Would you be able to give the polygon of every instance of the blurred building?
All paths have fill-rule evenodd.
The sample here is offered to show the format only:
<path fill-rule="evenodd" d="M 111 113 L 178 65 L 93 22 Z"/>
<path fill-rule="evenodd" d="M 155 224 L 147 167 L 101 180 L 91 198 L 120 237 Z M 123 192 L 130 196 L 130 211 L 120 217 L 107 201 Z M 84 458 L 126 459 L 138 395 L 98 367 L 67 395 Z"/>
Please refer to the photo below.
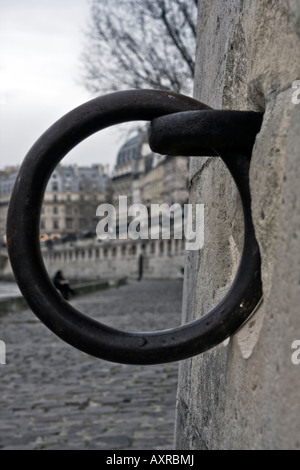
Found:
<path fill-rule="evenodd" d="M 18 167 L 8 167 L 1 171 L 0 172 L 0 246 L 5 242 L 6 226 L 6 222 L 8 209 L 10 198 L 13 188 L 18 172 Z"/>
<path fill-rule="evenodd" d="M 172 157 L 159 155 L 152 152 L 148 144 L 146 133 L 142 132 L 126 142 L 119 150 L 112 178 L 109 177 L 108 166 L 98 165 L 87 167 L 74 165 L 68 166 L 58 165 L 51 176 L 46 189 L 41 215 L 41 240 L 45 242 L 49 239 L 59 238 L 68 239 L 80 235 L 96 235 L 96 227 L 99 221 L 96 212 L 99 205 L 103 203 L 112 203 L 116 209 L 117 215 L 117 222 L 125 218 L 128 223 L 127 210 L 132 204 L 142 204 L 148 208 L 150 217 L 150 204 L 166 204 L 170 206 L 175 203 L 182 205 L 188 201 L 188 188 L 189 160 L 185 157 Z M 11 194 L 18 172 L 18 168 L 10 167 L 0 172 L 0 231 L 1 241 L 5 237 L 7 213 Z M 119 213 L 119 196 L 127 196 L 127 203 L 123 213 Z"/>
<path fill-rule="evenodd" d="M 96 216 L 97 207 L 102 203 L 106 202 L 106 187 L 109 180 L 108 173 L 108 169 L 100 165 L 94 165 L 90 167 L 80 167 L 76 165 L 70 166 L 65 166 L 59 165 L 53 173 L 47 185 L 41 217 L 41 232 L 47 235 L 56 233 L 67 235 L 74 235 L 82 233 L 96 233 L 96 227 L 98 220 Z"/>
<path fill-rule="evenodd" d="M 71 236 L 80 234 L 96 233 L 96 227 L 98 220 L 96 216 L 97 207 L 102 203 L 106 201 L 107 195 L 106 191 L 109 183 L 108 168 L 101 165 L 94 165 L 90 167 L 80 167 L 76 165 L 68 166 L 59 165 L 53 173 L 47 186 L 44 199 L 41 216 L 41 239 L 46 240 L 50 237 L 56 237 Z M 18 172 L 18 168 L 7 168 L 0 173 L 0 232 L 1 238 L 5 237 L 7 213 L 11 194 Z"/>
<path fill-rule="evenodd" d="M 146 133 L 141 133 L 129 140 L 122 146 L 118 154 L 112 178 L 113 201 L 120 221 L 127 215 L 118 212 L 119 196 L 127 196 L 127 204 L 129 208 L 133 204 L 142 204 L 146 206 L 150 209 L 151 204 L 167 204 L 170 206 L 175 203 L 182 205 L 188 202 L 189 194 L 189 159 L 185 157 L 177 157 L 163 156 L 152 152 L 147 142 L 147 137 Z"/>

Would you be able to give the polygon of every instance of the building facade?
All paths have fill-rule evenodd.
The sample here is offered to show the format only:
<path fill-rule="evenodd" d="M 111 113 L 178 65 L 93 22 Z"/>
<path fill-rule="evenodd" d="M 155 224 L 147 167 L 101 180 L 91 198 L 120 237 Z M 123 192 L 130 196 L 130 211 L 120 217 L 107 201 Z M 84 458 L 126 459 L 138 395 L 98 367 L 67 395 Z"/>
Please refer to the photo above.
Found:
<path fill-rule="evenodd" d="M 90 167 L 80 167 L 74 165 L 69 167 L 58 166 L 52 175 L 47 186 L 41 217 L 41 234 L 48 236 L 52 234 L 76 235 L 90 232 L 95 234 L 97 222 L 96 212 L 98 206 L 106 201 L 106 187 L 109 180 L 108 175 L 108 170 L 101 165 L 94 165 Z"/>
<path fill-rule="evenodd" d="M 41 240 L 45 241 L 51 238 L 66 236 L 74 236 L 79 234 L 96 233 L 97 220 L 96 215 L 97 207 L 102 203 L 106 201 L 106 189 L 109 183 L 108 168 L 101 165 L 94 165 L 90 167 L 80 167 L 76 165 L 68 166 L 59 165 L 52 174 L 46 189 L 41 216 Z M 7 213 L 11 194 L 18 172 L 18 168 L 8 168 L 0 173 L 0 229 L 1 239 L 5 238 Z"/>
<path fill-rule="evenodd" d="M 125 216 L 130 223 L 126 213 L 120 213 L 119 209 L 119 196 L 127 196 L 127 206 L 129 207 L 133 204 L 142 204 L 148 208 L 148 213 L 150 217 L 150 209 L 152 204 L 166 204 L 170 206 L 175 203 L 182 205 L 188 202 L 189 194 L 189 160 L 185 157 L 171 157 L 157 154 L 152 152 L 147 142 L 147 133 L 140 133 L 122 146 L 118 154 L 112 178 L 113 203 L 117 211 L 117 219 L 123 227 L 127 225 L 123 223 Z"/>
<path fill-rule="evenodd" d="M 18 172 L 18 167 L 8 167 L 1 171 L 0 172 L 0 245 L 5 244 L 6 240 L 6 222 L 8 209 L 10 198 L 13 188 Z"/>
<path fill-rule="evenodd" d="M 96 228 L 100 218 L 96 216 L 97 207 L 103 203 L 112 203 L 117 210 L 117 223 L 121 225 L 124 218 L 130 223 L 127 214 L 119 213 L 119 196 L 127 196 L 127 208 L 134 204 L 143 204 L 148 208 L 150 217 L 150 204 L 166 204 L 170 206 L 174 203 L 182 205 L 188 201 L 188 178 L 189 172 L 188 159 L 184 157 L 171 157 L 159 155 L 152 152 L 148 144 L 146 133 L 142 132 L 128 140 L 119 150 L 112 178 L 109 177 L 109 168 L 101 165 L 95 165 L 88 167 L 59 165 L 52 174 L 46 189 L 41 215 L 41 241 L 45 242 L 57 238 L 69 239 L 80 234 L 85 235 L 89 234 L 96 235 Z M 1 240 L 5 240 L 7 214 L 10 198 L 18 172 L 17 166 L 4 169 L 0 174 L 0 232 Z"/>

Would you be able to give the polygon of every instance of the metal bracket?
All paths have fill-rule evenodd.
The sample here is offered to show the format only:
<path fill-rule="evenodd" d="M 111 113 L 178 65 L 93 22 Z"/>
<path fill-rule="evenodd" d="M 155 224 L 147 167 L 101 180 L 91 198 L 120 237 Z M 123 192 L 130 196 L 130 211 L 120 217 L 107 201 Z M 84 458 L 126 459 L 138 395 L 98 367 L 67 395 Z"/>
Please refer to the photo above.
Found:
<path fill-rule="evenodd" d="M 168 116 L 164 116 L 152 120 L 148 135 L 150 147 L 156 152 L 173 156 L 177 155 L 190 156 L 218 156 L 222 153 L 235 152 L 245 155 L 250 160 L 254 143 L 263 121 L 263 113 L 248 111 L 206 110 L 200 110 L 198 111 L 181 112 Z"/>
<path fill-rule="evenodd" d="M 262 114 L 243 112 L 213 111 L 206 105 L 187 97 L 168 92 L 148 90 L 115 93 L 95 99 L 75 109 L 63 117 L 45 132 L 29 151 L 20 169 L 10 203 L 7 226 L 8 251 L 17 282 L 29 306 L 40 320 L 64 341 L 90 355 L 110 361 L 131 364 L 156 364 L 181 360 L 201 353 L 222 342 L 236 331 L 252 313 L 261 298 L 260 257 L 251 217 L 249 181 L 249 163 L 252 146 L 262 121 Z M 42 259 L 39 241 L 40 215 L 45 189 L 52 172 L 63 157 L 75 146 L 90 135 L 107 127 L 132 120 L 152 120 L 150 142 L 154 149 L 173 155 L 215 155 L 219 153 L 230 170 L 239 190 L 243 204 L 245 228 L 244 247 L 237 275 L 228 293 L 220 303 L 202 318 L 178 328 L 158 332 L 140 333 L 123 332 L 99 323 L 76 310 L 59 295 L 50 280 Z M 178 133 L 174 133 L 175 122 L 179 122 Z M 188 125 L 189 119 L 195 119 L 195 126 Z"/>

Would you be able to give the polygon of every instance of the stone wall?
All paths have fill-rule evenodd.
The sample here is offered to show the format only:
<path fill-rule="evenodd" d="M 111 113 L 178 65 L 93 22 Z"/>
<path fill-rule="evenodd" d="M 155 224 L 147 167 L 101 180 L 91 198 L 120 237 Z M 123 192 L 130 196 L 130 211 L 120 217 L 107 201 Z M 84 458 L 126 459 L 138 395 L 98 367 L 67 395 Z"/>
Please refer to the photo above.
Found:
<path fill-rule="evenodd" d="M 56 245 L 52 250 L 42 249 L 42 253 L 45 265 L 51 279 L 58 270 L 63 270 L 65 277 L 73 281 L 93 281 L 101 279 L 115 279 L 126 278 L 137 279 L 139 275 L 140 255 L 143 255 L 143 278 L 150 279 L 183 279 L 183 273 L 185 254 L 185 240 L 158 240 L 139 240 L 135 241 L 129 240 L 115 240 L 110 242 L 94 243 L 82 243 L 75 246 Z M 13 274 L 6 250 L 2 250 L 0 257 L 0 280 L 13 280 Z"/>
<path fill-rule="evenodd" d="M 65 249 L 58 249 L 48 252 L 44 251 L 43 255 L 46 267 L 50 276 L 54 276 L 55 272 L 62 269 L 66 277 L 71 280 L 82 281 L 102 279 L 117 279 L 125 277 L 133 279 L 137 279 L 139 275 L 140 254 L 143 256 L 143 277 L 149 279 L 174 279 L 183 278 L 182 268 L 184 267 L 184 256 L 185 240 L 158 240 L 145 242 L 139 241 L 119 241 L 117 240 L 110 243 L 92 244 L 89 246 Z"/>
<path fill-rule="evenodd" d="M 250 321 L 229 341 L 199 356 L 181 363 L 178 396 L 176 436 L 176 448 L 183 449 L 295 449 L 300 447 L 300 403 L 299 399 L 300 367 L 292 363 L 292 342 L 300 339 L 299 307 L 300 303 L 300 184 L 300 104 L 296 105 L 292 103 L 292 82 L 300 79 L 300 0 L 202 0 L 199 4 L 199 11 L 195 97 L 214 108 L 265 111 L 264 122 L 253 151 L 250 176 L 253 218 L 262 257 L 262 271 L 264 302 Z M 183 308 L 183 322 L 188 322 L 203 315 L 223 297 L 231 283 L 237 268 L 242 245 L 242 212 L 236 189 L 222 162 L 216 158 L 193 158 L 191 162 L 191 202 L 205 204 L 205 247 L 199 252 L 190 252 L 187 258 Z"/>

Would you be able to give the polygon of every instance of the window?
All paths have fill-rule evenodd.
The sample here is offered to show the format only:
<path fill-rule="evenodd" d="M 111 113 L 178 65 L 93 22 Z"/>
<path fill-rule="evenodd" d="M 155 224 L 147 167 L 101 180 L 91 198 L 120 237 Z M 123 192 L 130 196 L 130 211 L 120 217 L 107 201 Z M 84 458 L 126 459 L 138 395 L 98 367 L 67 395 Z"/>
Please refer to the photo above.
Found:
<path fill-rule="evenodd" d="M 59 222 L 56 220 L 54 220 L 53 223 L 53 229 L 58 230 L 59 228 Z"/>
<path fill-rule="evenodd" d="M 52 191 L 58 191 L 58 183 L 56 182 L 55 181 L 52 185 Z"/>
<path fill-rule="evenodd" d="M 86 224 L 86 219 L 80 219 L 79 222 L 79 228 L 80 230 L 84 230 L 86 228 L 87 222 Z"/>
<path fill-rule="evenodd" d="M 66 227 L 68 230 L 72 230 L 73 228 L 73 219 L 66 219 Z"/>
<path fill-rule="evenodd" d="M 45 222 L 43 219 L 41 222 L 41 229 L 44 230 L 45 228 Z"/>
<path fill-rule="evenodd" d="M 53 214 L 57 215 L 58 213 L 58 209 L 55 205 L 53 208 Z"/>

